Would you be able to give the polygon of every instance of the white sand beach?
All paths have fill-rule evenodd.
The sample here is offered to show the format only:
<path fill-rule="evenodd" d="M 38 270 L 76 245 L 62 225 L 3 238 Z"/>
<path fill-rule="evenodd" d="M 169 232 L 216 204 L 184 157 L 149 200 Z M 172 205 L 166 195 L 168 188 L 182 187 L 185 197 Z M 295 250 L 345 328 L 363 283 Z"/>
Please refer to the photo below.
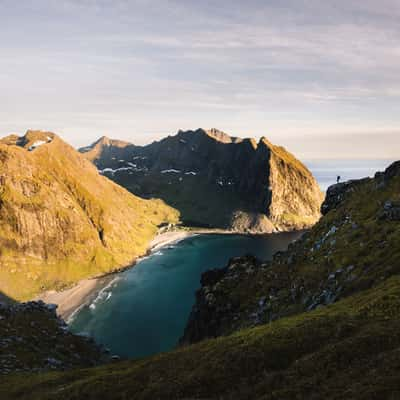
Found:
<path fill-rule="evenodd" d="M 79 282 L 71 288 L 61 291 L 57 291 L 53 290 L 45 292 L 36 297 L 34 300 L 41 300 L 47 303 L 58 304 L 57 314 L 64 319 L 67 320 L 81 307 L 89 302 L 96 297 L 100 290 L 110 283 L 115 278 L 115 274 L 112 274 L 96 278 L 86 279 Z M 197 232 L 183 231 L 171 231 L 158 234 L 152 241 L 149 246 L 149 252 L 153 252 L 168 244 L 175 243 L 186 238 L 197 234 Z M 131 266 L 135 266 L 133 262 Z"/>

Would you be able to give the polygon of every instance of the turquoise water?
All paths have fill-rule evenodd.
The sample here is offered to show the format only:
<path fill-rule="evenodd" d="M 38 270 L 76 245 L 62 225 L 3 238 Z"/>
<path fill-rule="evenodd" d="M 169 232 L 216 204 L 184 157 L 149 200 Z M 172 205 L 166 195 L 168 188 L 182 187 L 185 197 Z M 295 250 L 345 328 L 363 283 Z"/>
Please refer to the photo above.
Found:
<path fill-rule="evenodd" d="M 282 234 L 256 236 L 226 235 L 200 235 L 188 238 L 174 245 L 168 246 L 141 261 L 133 268 L 118 275 L 118 280 L 102 291 L 94 302 L 80 311 L 70 325 L 74 332 L 87 333 L 106 346 L 115 354 L 125 357 L 142 357 L 172 349 L 181 337 L 195 298 L 195 291 L 199 288 L 201 273 L 209 269 L 224 267 L 231 257 L 252 253 L 262 259 L 269 259 L 276 251 L 285 249 L 289 243 L 298 237 L 300 233 L 286 233 Z"/>

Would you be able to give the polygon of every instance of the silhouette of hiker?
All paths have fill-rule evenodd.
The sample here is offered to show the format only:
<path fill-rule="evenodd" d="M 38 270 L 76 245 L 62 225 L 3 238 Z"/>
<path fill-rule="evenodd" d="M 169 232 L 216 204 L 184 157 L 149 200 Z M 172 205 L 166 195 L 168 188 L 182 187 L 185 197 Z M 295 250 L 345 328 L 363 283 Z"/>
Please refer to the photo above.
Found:
<path fill-rule="evenodd" d="M 341 178 L 341 176 L 337 176 L 337 183 L 339 183 Z"/>

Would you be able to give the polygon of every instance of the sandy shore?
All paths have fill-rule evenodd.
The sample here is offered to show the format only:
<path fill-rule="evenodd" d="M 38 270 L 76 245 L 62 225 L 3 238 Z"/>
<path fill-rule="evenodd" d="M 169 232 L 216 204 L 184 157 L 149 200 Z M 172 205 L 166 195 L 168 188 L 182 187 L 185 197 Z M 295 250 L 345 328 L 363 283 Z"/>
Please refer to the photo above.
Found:
<path fill-rule="evenodd" d="M 172 231 L 166 232 L 159 234 L 151 241 L 149 249 L 150 249 L 150 253 L 160 248 L 172 243 L 176 243 L 190 236 L 192 236 L 198 233 L 197 231 L 195 232 L 187 231 L 181 230 L 183 231 Z"/>
<path fill-rule="evenodd" d="M 111 277 L 106 276 L 106 277 L 87 279 L 82 280 L 72 287 L 62 291 L 57 291 L 53 290 L 45 292 L 38 296 L 35 300 L 42 300 L 47 303 L 58 304 L 57 314 L 67 321 L 79 308 L 93 300 L 97 295 L 98 292 L 111 281 Z"/>
<path fill-rule="evenodd" d="M 109 284 L 115 279 L 117 274 L 112 274 L 102 277 L 82 280 L 72 287 L 62 291 L 57 291 L 53 290 L 45 292 L 38 296 L 35 300 L 42 300 L 47 303 L 58 304 L 57 314 L 67 321 L 73 314 L 83 306 L 89 303 L 98 295 L 99 291 Z M 159 234 L 151 241 L 149 248 L 149 253 L 153 252 L 166 245 L 178 242 L 190 236 L 196 235 L 201 232 L 183 231 L 172 231 Z"/>

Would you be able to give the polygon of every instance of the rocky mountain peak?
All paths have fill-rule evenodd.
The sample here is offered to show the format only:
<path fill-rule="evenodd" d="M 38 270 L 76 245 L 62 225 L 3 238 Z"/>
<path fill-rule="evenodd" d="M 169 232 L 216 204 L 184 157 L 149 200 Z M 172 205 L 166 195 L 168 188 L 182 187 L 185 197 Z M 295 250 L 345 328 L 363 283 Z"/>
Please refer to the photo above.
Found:
<path fill-rule="evenodd" d="M 123 147 L 115 145 L 84 151 L 85 157 L 94 162 L 100 171 L 135 194 L 147 198 L 161 198 L 180 211 L 184 222 L 188 224 L 237 230 L 238 231 L 267 232 L 282 230 L 300 229 L 311 225 L 319 218 L 322 195 L 317 183 L 308 169 L 284 148 L 274 145 L 264 137 L 258 143 L 252 138 L 243 139 L 232 137 L 216 129 L 207 130 L 199 129 L 188 131 L 179 130 L 177 134 L 145 146 L 128 145 Z"/>
<path fill-rule="evenodd" d="M 45 131 L 35 130 L 28 130 L 24 136 L 19 136 L 15 134 L 10 135 L 0 139 L 0 143 L 8 145 L 14 145 L 25 148 L 30 151 L 34 150 L 36 148 L 42 146 L 40 145 L 51 143 L 56 136 L 54 133 Z"/>
<path fill-rule="evenodd" d="M 103 135 L 96 141 L 92 144 L 92 146 L 101 145 L 110 145 L 111 139 L 108 137 Z"/>
<path fill-rule="evenodd" d="M 210 130 L 205 130 L 208 136 L 209 136 L 220 142 L 225 143 L 238 143 L 242 142 L 243 139 L 237 137 L 233 137 L 227 134 L 226 133 L 215 128 L 211 128 Z"/>

